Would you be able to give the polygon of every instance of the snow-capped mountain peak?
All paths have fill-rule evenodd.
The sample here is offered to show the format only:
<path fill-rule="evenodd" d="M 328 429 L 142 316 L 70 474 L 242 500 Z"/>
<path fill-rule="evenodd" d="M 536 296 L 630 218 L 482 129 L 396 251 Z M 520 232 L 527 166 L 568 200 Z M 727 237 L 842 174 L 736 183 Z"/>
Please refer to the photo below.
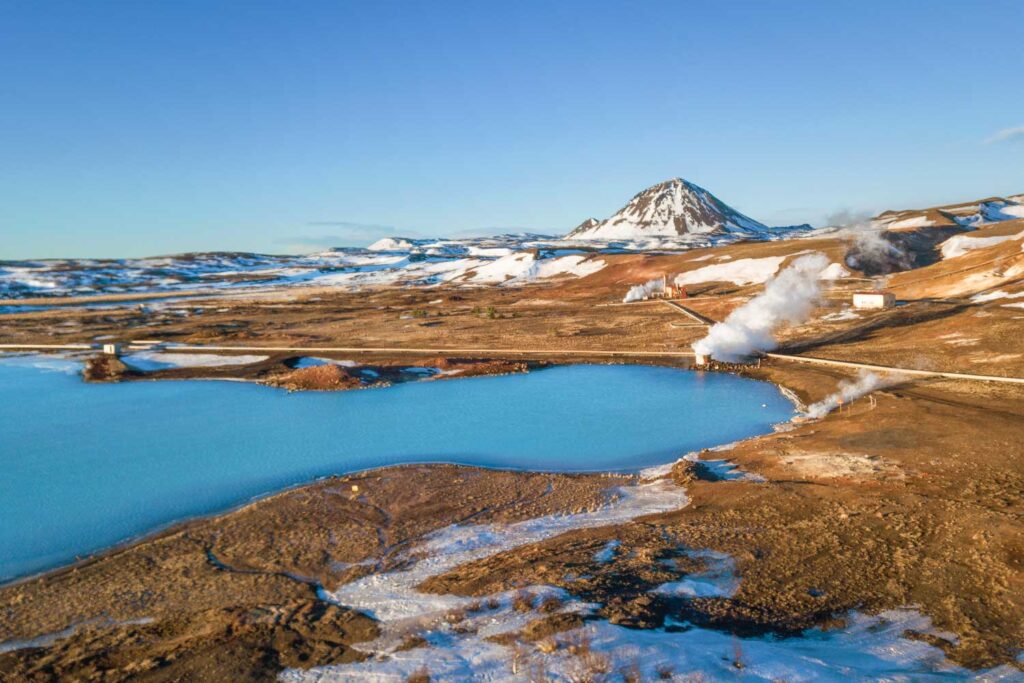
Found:
<path fill-rule="evenodd" d="M 769 227 L 738 212 L 701 187 L 677 177 L 655 185 L 637 194 L 618 212 L 604 221 L 587 220 L 566 236 L 571 239 L 630 239 L 650 237 L 674 237 L 693 234 L 729 233 L 758 234 L 770 231 Z"/>

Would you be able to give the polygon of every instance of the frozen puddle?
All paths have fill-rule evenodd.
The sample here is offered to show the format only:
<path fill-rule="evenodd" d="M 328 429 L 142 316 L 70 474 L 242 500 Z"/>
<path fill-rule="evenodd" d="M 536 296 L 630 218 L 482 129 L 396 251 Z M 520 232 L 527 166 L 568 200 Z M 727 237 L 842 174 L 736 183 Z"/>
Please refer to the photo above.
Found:
<path fill-rule="evenodd" d="M 145 350 L 132 353 L 121 358 L 131 368 L 142 371 L 152 371 L 175 368 L 216 367 L 236 365 L 248 365 L 266 360 L 269 356 L 261 355 L 224 355 L 205 353 L 166 352 Z"/>

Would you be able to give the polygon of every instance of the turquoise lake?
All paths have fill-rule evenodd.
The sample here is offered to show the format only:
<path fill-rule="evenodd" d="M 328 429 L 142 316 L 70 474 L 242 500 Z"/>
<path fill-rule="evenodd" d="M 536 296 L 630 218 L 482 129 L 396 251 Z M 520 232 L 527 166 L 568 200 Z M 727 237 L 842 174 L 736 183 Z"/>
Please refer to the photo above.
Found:
<path fill-rule="evenodd" d="M 84 384 L 68 362 L 24 358 L 0 359 L 0 581 L 48 569 L 183 519 L 224 510 L 258 496 L 321 477 L 380 466 L 414 462 L 449 462 L 501 468 L 566 471 L 633 470 L 670 461 L 688 452 L 763 433 L 794 415 L 794 406 L 771 384 L 728 375 L 629 365 L 581 365 L 556 367 L 521 375 L 410 383 L 381 389 L 335 393 L 291 393 L 246 383 L 214 381 L 169 381 L 100 385 Z"/>

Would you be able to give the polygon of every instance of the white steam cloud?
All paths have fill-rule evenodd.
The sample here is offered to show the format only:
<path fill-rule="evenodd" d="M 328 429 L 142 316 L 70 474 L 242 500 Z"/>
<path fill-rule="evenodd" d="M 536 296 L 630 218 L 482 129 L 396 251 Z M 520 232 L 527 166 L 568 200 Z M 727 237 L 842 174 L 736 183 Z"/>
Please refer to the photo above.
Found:
<path fill-rule="evenodd" d="M 881 376 L 875 373 L 862 370 L 856 380 L 845 380 L 840 383 L 837 391 L 825 398 L 809 406 L 806 412 L 808 417 L 815 419 L 821 418 L 844 403 L 848 403 L 879 389 L 893 384 L 897 378 Z"/>
<path fill-rule="evenodd" d="M 693 345 L 694 352 L 725 362 L 736 362 L 756 353 L 773 349 L 777 344 L 773 334 L 782 324 L 798 324 L 804 322 L 819 302 L 821 295 L 820 275 L 829 264 L 829 259 L 820 252 L 799 257 L 767 283 L 764 291 L 730 314 L 724 321 L 713 326 L 706 337 Z"/>
<path fill-rule="evenodd" d="M 847 228 L 852 236 L 851 245 L 845 257 L 846 266 L 860 270 L 868 275 L 884 275 L 909 269 L 914 265 L 912 259 L 898 244 L 893 241 L 885 231 L 870 224 L 864 224 Z"/>
<path fill-rule="evenodd" d="M 634 286 L 630 288 L 623 300 L 624 303 L 648 299 L 655 295 L 664 293 L 664 281 L 661 277 L 649 281 L 643 284 Z"/>

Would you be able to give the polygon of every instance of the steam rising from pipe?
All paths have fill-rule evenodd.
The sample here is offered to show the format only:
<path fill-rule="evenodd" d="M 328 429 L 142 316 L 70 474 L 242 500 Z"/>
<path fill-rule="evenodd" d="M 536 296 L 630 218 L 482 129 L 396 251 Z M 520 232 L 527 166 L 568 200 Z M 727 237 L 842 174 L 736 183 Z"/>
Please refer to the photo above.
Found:
<path fill-rule="evenodd" d="M 856 380 L 845 380 L 840 383 L 837 391 L 820 401 L 809 406 L 807 410 L 807 416 L 814 419 L 822 418 L 843 403 L 848 403 L 881 388 L 892 385 L 897 379 L 892 377 L 884 377 L 872 372 L 862 370 Z"/>
<path fill-rule="evenodd" d="M 655 295 L 664 293 L 664 281 L 661 277 L 649 281 L 643 284 L 634 286 L 630 288 L 623 300 L 624 303 L 648 299 Z"/>
<path fill-rule="evenodd" d="M 806 320 L 820 300 L 821 294 L 820 274 L 829 264 L 829 259 L 820 252 L 799 257 L 767 283 L 764 291 L 730 314 L 724 321 L 713 326 L 706 337 L 693 345 L 695 353 L 726 362 L 735 362 L 758 352 L 774 349 L 777 344 L 773 332 L 784 324 L 800 324 Z"/>

